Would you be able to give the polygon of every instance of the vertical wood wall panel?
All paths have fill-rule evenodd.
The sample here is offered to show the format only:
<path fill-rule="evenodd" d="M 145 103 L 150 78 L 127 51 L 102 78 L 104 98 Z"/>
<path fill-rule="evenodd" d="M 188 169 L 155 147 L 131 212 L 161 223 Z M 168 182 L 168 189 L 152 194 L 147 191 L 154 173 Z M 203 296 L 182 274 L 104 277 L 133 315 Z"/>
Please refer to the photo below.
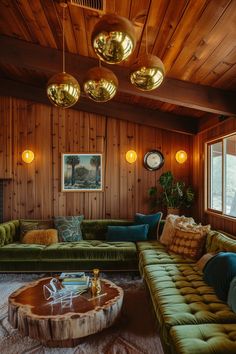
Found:
<path fill-rule="evenodd" d="M 4 179 L 12 177 L 12 103 L 11 99 L 4 97 L 0 97 L 0 153 L 0 178 Z"/>
<path fill-rule="evenodd" d="M 197 193 L 197 199 L 196 208 L 194 208 L 194 214 L 195 218 L 203 223 L 207 223 L 211 224 L 212 229 L 220 229 L 233 234 L 236 234 L 236 220 L 222 217 L 215 214 L 210 214 L 205 212 L 204 198 L 204 194 L 205 182 L 204 178 L 205 150 L 205 143 L 213 139 L 229 134 L 236 133 L 236 122 L 235 118 L 230 118 L 225 121 L 196 135 L 193 141 L 193 184 L 195 189 Z"/>
<path fill-rule="evenodd" d="M 147 189 L 156 184 L 161 173 L 168 170 L 172 170 L 176 176 L 188 183 L 192 182 L 192 166 L 191 159 L 193 138 L 190 136 L 136 124 L 121 120 L 73 110 L 61 110 L 49 105 L 44 105 L 17 99 L 4 98 L 7 102 L 4 109 L 8 115 L 12 114 L 12 166 L 13 178 L 4 183 L 4 219 L 25 218 L 49 218 L 56 215 L 73 215 L 84 214 L 86 218 L 133 218 L 135 212 L 148 213 L 148 206 Z M 61 153 L 70 153 L 95 152 L 103 154 L 103 192 L 61 192 Z M 145 169 L 143 165 L 143 155 L 151 149 L 158 149 L 162 151 L 165 158 L 165 163 L 162 169 L 152 172 Z M 187 150 L 189 158 L 186 164 L 180 166 L 175 160 L 175 153 L 179 148 Z M 35 160 L 30 164 L 22 163 L 21 154 L 27 147 L 35 152 Z M 131 149 L 136 149 L 138 158 L 135 164 L 128 164 L 125 159 L 125 153 Z"/>

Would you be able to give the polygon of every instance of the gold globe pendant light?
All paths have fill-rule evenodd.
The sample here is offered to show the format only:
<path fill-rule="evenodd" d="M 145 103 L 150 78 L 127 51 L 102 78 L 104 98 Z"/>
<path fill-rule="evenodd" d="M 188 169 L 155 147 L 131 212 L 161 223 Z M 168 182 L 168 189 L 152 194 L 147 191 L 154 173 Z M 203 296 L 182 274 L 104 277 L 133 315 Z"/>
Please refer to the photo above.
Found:
<path fill-rule="evenodd" d="M 92 45 L 96 54 L 97 54 L 99 58 L 107 63 L 112 64 L 116 64 L 128 58 L 135 48 L 136 44 L 136 39 L 135 30 L 133 24 L 127 19 L 123 17 L 119 16 L 115 14 L 105 14 L 101 19 L 95 26 L 93 30 L 91 38 L 92 40 Z"/>
<path fill-rule="evenodd" d="M 106 102 L 112 99 L 115 95 L 117 91 L 118 85 L 118 80 L 115 74 L 110 70 L 106 68 L 99 66 L 101 67 L 94 67 L 89 70 L 86 75 L 84 82 L 84 90 L 87 96 L 91 99 L 97 102 Z"/>
<path fill-rule="evenodd" d="M 164 78 L 165 72 L 164 66 L 161 60 L 156 56 L 149 54 L 142 57 L 133 65 L 131 70 L 130 77 L 131 83 L 141 90 L 146 91 L 150 91 L 156 89 L 162 83 Z"/>
<path fill-rule="evenodd" d="M 74 105 L 78 100 L 80 96 L 80 87 L 78 81 L 71 75 L 65 72 L 65 51 L 64 26 L 65 8 L 68 5 L 64 2 L 60 4 L 63 6 L 63 72 L 56 74 L 50 78 L 47 84 L 47 95 L 51 103 L 58 107 L 63 108 L 68 108 Z"/>
<path fill-rule="evenodd" d="M 148 54 L 147 45 L 147 24 L 146 27 L 146 54 L 138 59 L 134 64 L 131 69 L 130 75 L 130 79 L 131 83 L 141 90 L 146 91 L 150 91 L 155 89 L 160 86 L 163 81 L 165 74 L 165 70 L 164 65 L 161 60 L 161 59 L 154 55 Z"/>

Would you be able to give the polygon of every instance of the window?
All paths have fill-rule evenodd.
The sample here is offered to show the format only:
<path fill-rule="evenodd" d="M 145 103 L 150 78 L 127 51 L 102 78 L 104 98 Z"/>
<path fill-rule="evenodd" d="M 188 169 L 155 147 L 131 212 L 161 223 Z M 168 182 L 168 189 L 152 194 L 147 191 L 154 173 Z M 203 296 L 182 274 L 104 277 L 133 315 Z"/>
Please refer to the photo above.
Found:
<path fill-rule="evenodd" d="M 208 160 L 208 189 L 207 208 L 215 212 L 233 217 L 236 217 L 236 134 L 234 134 L 207 144 Z"/>

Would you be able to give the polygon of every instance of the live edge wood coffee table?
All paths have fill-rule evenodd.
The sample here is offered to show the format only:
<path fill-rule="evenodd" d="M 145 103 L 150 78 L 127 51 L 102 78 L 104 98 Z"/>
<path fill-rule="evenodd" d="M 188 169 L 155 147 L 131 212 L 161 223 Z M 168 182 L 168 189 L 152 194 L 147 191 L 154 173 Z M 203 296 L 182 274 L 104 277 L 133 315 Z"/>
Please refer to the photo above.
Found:
<path fill-rule="evenodd" d="M 11 325 L 19 330 L 24 335 L 38 340 L 47 346 L 52 347 L 72 347 L 76 345 L 80 342 L 81 338 L 98 332 L 112 325 L 119 314 L 122 306 L 123 298 L 123 290 L 112 282 L 108 280 L 102 280 L 102 296 L 92 299 L 91 295 L 86 293 L 72 299 L 72 305 L 69 307 L 64 307 L 60 304 L 50 305 L 50 301 L 44 300 L 43 289 L 43 285 L 49 282 L 53 278 L 44 278 L 30 283 L 26 286 L 22 287 L 10 295 L 8 301 L 8 319 Z"/>

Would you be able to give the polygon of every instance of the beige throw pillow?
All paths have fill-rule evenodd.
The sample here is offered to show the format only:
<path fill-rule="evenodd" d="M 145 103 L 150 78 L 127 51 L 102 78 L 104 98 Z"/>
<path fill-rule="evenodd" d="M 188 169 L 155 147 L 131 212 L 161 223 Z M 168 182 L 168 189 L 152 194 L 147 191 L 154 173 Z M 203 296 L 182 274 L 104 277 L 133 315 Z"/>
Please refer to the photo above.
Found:
<path fill-rule="evenodd" d="M 160 237 L 160 242 L 165 245 L 168 246 L 171 244 L 173 239 L 175 235 L 175 231 L 176 227 L 181 227 L 185 228 L 189 225 L 195 224 L 194 223 L 194 219 L 190 217 L 180 216 L 169 214 L 166 218 L 165 224 L 163 230 L 163 231 Z"/>

